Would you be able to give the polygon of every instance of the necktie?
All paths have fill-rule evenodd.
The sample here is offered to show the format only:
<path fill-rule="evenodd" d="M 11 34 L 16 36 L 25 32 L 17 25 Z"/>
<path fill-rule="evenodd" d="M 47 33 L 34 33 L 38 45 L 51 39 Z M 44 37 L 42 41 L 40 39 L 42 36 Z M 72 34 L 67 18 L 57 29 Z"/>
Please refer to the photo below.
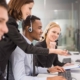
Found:
<path fill-rule="evenodd" d="M 33 71 L 32 76 L 35 76 L 35 54 L 33 54 Z M 33 45 L 32 42 L 31 45 Z"/>

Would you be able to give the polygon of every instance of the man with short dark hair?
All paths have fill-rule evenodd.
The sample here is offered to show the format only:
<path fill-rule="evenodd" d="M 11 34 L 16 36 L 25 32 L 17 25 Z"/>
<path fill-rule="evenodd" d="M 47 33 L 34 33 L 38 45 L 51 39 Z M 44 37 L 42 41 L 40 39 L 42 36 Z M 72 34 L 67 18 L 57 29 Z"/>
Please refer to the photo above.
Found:
<path fill-rule="evenodd" d="M 7 4 L 5 0 L 0 0 L 0 41 L 2 37 L 6 32 L 7 34 L 8 30 L 6 23 L 8 20 L 8 10 L 7 12 L 8 8 Z"/>
<path fill-rule="evenodd" d="M 58 80 L 66 80 L 64 78 L 60 76 L 54 77 L 50 78 L 52 77 L 49 78 L 49 77 L 38 78 L 40 77 L 32 77 L 33 73 L 33 54 L 27 54 L 29 53 L 25 54 L 24 50 L 23 52 L 18 46 L 12 54 L 11 57 L 12 69 L 14 77 L 15 80 L 53 80 L 51 79 Z M 41 19 L 33 15 L 32 16 L 28 16 L 26 19 L 26 20 L 23 21 L 23 36 L 28 43 L 31 44 L 32 44 L 32 41 L 35 40 L 39 40 L 41 36 L 42 32 L 42 24 L 40 20 Z M 35 73 L 42 73 L 55 72 L 62 71 L 63 72 L 64 71 L 63 68 L 62 68 L 58 66 L 50 68 L 35 67 Z"/>

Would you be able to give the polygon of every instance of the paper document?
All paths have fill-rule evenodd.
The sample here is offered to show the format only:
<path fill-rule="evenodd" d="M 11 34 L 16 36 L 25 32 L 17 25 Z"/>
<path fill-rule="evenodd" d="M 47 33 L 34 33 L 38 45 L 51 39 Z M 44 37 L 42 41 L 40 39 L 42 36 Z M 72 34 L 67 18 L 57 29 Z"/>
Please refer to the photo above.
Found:
<path fill-rule="evenodd" d="M 66 69 L 71 69 L 76 68 L 80 68 L 80 64 L 73 64 L 75 65 L 65 66 L 62 68 Z"/>

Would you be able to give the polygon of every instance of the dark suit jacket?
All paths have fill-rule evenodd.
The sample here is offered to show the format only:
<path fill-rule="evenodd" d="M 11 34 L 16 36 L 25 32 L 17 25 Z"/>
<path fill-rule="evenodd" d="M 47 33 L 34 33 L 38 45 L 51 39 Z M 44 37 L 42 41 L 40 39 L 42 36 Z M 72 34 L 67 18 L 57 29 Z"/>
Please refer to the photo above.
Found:
<path fill-rule="evenodd" d="M 28 44 L 19 32 L 17 23 L 16 22 L 14 18 L 10 17 L 8 22 L 7 23 L 7 24 L 9 31 L 8 33 L 4 35 L 4 37 L 0 42 L 0 69 L 1 73 L 0 76 L 3 74 L 8 60 L 12 52 L 15 50 L 16 46 L 18 46 L 24 51 L 27 53 L 37 54 L 41 54 L 44 55 L 49 53 L 49 50 L 45 48 L 46 49 L 40 48 L 38 46 L 38 48 Z"/>
<path fill-rule="evenodd" d="M 61 63 L 58 59 L 58 55 L 56 54 L 50 54 L 45 56 L 43 55 L 37 55 L 37 59 L 38 63 L 37 61 L 38 65 L 38 66 L 45 67 L 51 67 L 53 63 L 54 67 L 55 66 L 59 65 L 57 66 L 62 66 L 66 63 Z M 46 41 L 45 40 L 41 42 L 39 42 L 34 46 L 40 47 L 47 48 Z M 56 42 L 58 43 L 57 40 Z M 57 49 L 57 46 L 56 47 Z"/>

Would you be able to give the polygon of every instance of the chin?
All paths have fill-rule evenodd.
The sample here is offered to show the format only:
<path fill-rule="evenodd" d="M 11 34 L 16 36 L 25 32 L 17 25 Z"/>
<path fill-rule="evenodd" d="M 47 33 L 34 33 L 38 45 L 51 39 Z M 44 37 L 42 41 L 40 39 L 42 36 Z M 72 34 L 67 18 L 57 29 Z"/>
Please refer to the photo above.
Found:
<path fill-rule="evenodd" d="M 41 39 L 34 39 L 38 41 Z"/>
<path fill-rule="evenodd" d="M 55 42 L 57 40 L 50 40 L 51 42 Z"/>
<path fill-rule="evenodd" d="M 23 19 L 24 20 L 29 16 L 24 16 Z"/>

